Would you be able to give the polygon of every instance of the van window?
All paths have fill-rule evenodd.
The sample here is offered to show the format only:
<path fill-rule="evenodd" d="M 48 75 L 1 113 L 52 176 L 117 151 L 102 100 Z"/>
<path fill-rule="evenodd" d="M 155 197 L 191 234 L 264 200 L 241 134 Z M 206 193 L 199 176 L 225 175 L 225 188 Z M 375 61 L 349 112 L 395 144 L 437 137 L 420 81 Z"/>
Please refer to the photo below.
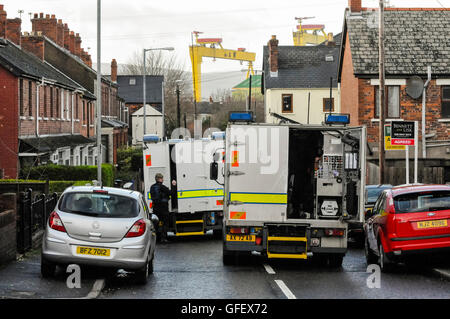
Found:
<path fill-rule="evenodd" d="M 450 210 L 450 191 L 428 191 L 426 192 L 421 192 L 406 194 L 401 195 L 394 197 L 394 201 L 395 209 L 396 213 L 406 213 L 423 212 L 443 210 Z"/>

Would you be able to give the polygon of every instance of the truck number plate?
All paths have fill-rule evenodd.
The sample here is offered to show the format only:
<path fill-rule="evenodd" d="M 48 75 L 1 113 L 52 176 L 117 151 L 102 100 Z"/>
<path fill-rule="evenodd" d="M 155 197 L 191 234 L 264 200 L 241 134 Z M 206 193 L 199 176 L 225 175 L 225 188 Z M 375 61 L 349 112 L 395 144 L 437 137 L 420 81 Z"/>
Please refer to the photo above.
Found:
<path fill-rule="evenodd" d="M 227 241 L 232 241 L 249 242 L 253 242 L 256 240 L 256 236 L 254 235 L 241 235 L 231 234 L 233 235 L 227 234 Z"/>

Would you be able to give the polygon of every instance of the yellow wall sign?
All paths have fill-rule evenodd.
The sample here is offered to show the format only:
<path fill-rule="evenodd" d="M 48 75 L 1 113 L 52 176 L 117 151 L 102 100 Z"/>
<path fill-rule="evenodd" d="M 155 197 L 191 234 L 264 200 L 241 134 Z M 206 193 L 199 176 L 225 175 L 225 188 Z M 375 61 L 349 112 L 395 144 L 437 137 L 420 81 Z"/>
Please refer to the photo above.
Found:
<path fill-rule="evenodd" d="M 391 142 L 391 126 L 390 124 L 386 124 L 385 127 L 385 135 L 384 133 L 385 139 L 385 150 L 404 150 L 407 148 L 403 145 L 392 145 Z"/>

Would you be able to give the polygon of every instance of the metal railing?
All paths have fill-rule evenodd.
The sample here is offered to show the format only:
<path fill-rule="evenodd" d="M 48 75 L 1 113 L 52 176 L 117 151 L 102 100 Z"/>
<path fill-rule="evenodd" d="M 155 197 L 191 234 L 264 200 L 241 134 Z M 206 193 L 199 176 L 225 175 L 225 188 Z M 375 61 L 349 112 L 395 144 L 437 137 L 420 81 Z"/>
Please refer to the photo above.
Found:
<path fill-rule="evenodd" d="M 55 193 L 49 195 L 41 194 L 32 198 L 32 189 L 28 189 L 27 191 L 19 193 L 18 201 L 17 222 L 17 251 L 22 254 L 30 250 L 33 246 L 33 235 L 42 230 L 44 230 L 48 217 L 55 207 L 59 196 Z"/>

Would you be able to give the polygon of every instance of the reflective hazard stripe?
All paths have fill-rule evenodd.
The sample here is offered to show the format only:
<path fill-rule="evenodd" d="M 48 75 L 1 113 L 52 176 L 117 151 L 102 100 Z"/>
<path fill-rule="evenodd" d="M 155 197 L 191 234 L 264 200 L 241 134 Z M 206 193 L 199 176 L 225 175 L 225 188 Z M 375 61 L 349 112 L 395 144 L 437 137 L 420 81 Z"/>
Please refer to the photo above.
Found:
<path fill-rule="evenodd" d="M 230 201 L 235 201 L 242 202 L 246 204 L 276 204 L 280 205 L 287 204 L 287 194 L 285 193 L 278 194 L 270 193 L 230 193 Z"/>
<path fill-rule="evenodd" d="M 223 197 L 224 193 L 223 189 L 200 189 L 198 190 L 188 190 L 178 191 L 178 199 L 201 198 L 206 197 Z"/>

